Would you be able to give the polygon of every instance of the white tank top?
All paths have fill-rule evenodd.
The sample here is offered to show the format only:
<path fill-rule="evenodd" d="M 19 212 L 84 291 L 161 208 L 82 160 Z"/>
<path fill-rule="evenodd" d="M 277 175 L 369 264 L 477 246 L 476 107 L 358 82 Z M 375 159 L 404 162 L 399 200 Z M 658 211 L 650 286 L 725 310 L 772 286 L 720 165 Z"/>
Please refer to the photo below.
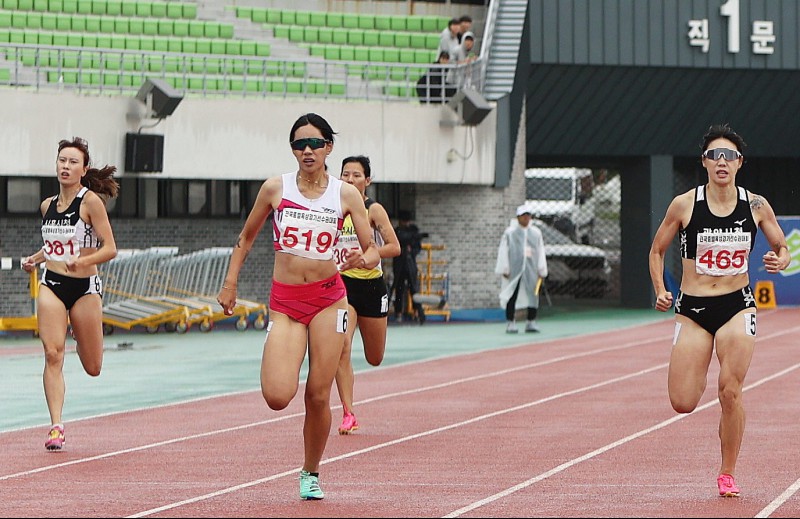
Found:
<path fill-rule="evenodd" d="M 276 252 L 282 252 L 316 260 L 328 260 L 333 257 L 334 249 L 341 233 L 344 218 L 341 201 L 341 193 L 342 181 L 329 175 L 327 189 L 318 199 L 309 199 L 302 195 L 297 186 L 296 171 L 282 175 L 283 190 L 282 199 L 273 217 L 273 245 Z"/>
<path fill-rule="evenodd" d="M 88 188 L 84 186 L 78 193 L 68 208 L 61 212 L 57 212 L 58 195 L 54 196 L 43 217 L 41 231 L 44 244 L 43 251 L 46 259 L 65 262 L 79 256 L 81 247 L 96 248 L 100 246 L 100 239 L 92 227 L 80 218 L 80 207 Z"/>

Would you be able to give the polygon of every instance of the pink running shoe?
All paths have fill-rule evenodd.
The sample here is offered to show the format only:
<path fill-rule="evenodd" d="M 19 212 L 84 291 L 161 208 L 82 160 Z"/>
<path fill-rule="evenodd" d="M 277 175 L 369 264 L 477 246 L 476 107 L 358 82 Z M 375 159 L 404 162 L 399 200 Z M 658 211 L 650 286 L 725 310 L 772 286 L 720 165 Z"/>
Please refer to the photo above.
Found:
<path fill-rule="evenodd" d="M 64 429 L 63 425 L 58 424 L 51 427 L 48 437 L 45 443 L 46 450 L 54 451 L 61 450 L 65 443 L 65 436 Z"/>
<path fill-rule="evenodd" d="M 720 474 L 717 480 L 719 492 L 719 495 L 725 497 L 739 497 L 740 490 L 737 486 L 732 475 L 726 474 Z"/>
<path fill-rule="evenodd" d="M 342 423 L 338 430 L 340 435 L 345 435 L 350 434 L 359 428 L 359 426 L 355 416 L 351 413 L 347 412 L 344 415 Z"/>

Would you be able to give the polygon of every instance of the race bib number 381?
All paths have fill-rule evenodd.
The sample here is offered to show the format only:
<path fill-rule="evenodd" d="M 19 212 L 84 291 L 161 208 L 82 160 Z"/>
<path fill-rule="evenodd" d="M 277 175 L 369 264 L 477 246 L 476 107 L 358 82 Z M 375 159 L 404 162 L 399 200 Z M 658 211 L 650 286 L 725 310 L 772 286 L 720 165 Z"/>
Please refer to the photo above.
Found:
<path fill-rule="evenodd" d="M 726 233 L 716 233 L 702 232 L 697 235 L 696 273 L 714 276 L 735 275 L 748 272 L 748 258 L 751 247 L 751 234 L 742 232 Z"/>

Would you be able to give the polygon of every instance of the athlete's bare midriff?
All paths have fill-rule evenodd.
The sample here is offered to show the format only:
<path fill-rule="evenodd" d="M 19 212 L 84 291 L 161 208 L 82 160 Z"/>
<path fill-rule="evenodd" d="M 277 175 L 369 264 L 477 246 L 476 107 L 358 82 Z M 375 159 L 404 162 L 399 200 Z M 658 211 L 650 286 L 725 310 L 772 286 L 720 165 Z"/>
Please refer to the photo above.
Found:
<path fill-rule="evenodd" d="M 323 260 L 306 258 L 283 252 L 276 252 L 273 278 L 280 283 L 297 285 L 310 283 L 330 278 L 339 271 L 333 259 Z"/>
<path fill-rule="evenodd" d="M 700 296 L 716 296 L 730 293 L 745 287 L 749 285 L 749 275 L 746 273 L 734 275 L 718 276 L 713 276 L 697 273 L 695 267 L 695 260 L 691 259 L 682 259 L 682 272 L 681 291 L 687 295 Z"/>
<path fill-rule="evenodd" d="M 97 265 L 91 265 L 72 270 L 68 270 L 66 262 L 51 260 L 46 260 L 45 265 L 46 269 L 51 272 L 74 278 L 87 278 L 98 274 L 98 270 Z M 98 248 L 89 247 L 81 248 L 81 254 L 89 254 L 95 252 Z"/>

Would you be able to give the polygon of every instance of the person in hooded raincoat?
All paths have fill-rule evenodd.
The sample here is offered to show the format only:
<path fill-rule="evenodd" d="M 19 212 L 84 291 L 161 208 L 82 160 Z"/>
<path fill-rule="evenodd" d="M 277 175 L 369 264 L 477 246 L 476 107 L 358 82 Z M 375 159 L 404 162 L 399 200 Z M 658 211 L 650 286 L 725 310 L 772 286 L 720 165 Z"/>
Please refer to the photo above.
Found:
<path fill-rule="evenodd" d="M 507 324 L 506 333 L 518 333 L 515 318 L 516 309 L 527 308 L 526 332 L 539 332 L 536 322 L 539 304 L 539 289 L 541 282 L 548 274 L 542 233 L 536 226 L 531 224 L 531 213 L 523 204 L 516 209 L 516 219 L 504 232 L 499 247 L 495 272 L 502 276 L 500 295 L 500 304 L 505 310 Z"/>

